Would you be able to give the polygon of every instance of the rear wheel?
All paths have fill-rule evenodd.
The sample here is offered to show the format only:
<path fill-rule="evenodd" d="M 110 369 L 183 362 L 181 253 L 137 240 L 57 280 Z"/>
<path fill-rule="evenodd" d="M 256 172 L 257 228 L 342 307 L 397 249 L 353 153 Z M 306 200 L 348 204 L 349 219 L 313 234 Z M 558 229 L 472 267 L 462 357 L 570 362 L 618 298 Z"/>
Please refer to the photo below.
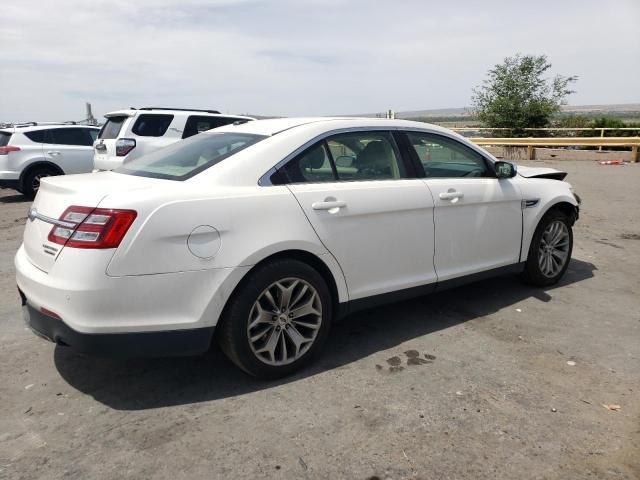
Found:
<path fill-rule="evenodd" d="M 525 282 L 538 286 L 547 286 L 557 283 L 567 270 L 572 253 L 573 241 L 572 227 L 569 219 L 566 214 L 558 210 L 552 210 L 545 215 L 536 229 L 531 243 L 527 260 L 522 277 Z"/>
<path fill-rule="evenodd" d="M 40 180 L 45 177 L 59 175 L 59 172 L 53 168 L 48 166 L 36 166 L 29 170 L 25 175 L 21 191 L 24 195 L 30 199 L 34 199 L 40 186 Z"/>
<path fill-rule="evenodd" d="M 247 373 L 262 378 L 279 378 L 297 371 L 312 359 L 322 347 L 330 328 L 332 303 L 328 287 L 320 274 L 307 264 L 296 260 L 282 259 L 264 264 L 249 274 L 229 301 L 217 332 L 220 346 L 229 358 Z"/>

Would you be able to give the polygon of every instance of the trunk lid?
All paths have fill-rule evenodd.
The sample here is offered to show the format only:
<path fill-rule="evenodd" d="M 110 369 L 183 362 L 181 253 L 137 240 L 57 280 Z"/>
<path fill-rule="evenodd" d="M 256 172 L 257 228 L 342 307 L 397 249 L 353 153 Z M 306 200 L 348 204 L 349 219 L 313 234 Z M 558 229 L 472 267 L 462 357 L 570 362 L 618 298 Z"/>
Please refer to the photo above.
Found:
<path fill-rule="evenodd" d="M 64 211 L 70 206 L 74 205 L 90 207 L 97 207 L 102 200 L 109 194 L 119 192 L 151 187 L 157 180 L 149 178 L 118 174 L 110 172 L 62 176 L 43 178 L 37 195 L 30 209 L 24 232 L 23 243 L 25 252 L 30 262 L 42 271 L 47 272 L 51 269 L 63 248 L 60 244 L 49 242 L 48 237 L 50 232 Z"/>

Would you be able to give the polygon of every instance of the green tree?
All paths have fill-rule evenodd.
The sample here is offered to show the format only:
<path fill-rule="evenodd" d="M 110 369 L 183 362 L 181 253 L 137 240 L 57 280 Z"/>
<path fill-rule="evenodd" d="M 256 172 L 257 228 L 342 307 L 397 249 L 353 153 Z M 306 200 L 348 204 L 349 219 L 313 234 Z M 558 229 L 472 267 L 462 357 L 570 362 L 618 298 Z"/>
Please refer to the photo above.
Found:
<path fill-rule="evenodd" d="M 488 73 L 487 79 L 473 90 L 472 102 L 473 110 L 481 122 L 488 127 L 499 128 L 512 128 L 514 134 L 521 134 L 524 128 L 541 128 L 547 126 L 552 115 L 560 110 L 560 106 L 566 103 L 565 97 L 574 92 L 568 86 L 577 80 L 576 76 L 563 77 L 559 75 L 549 79 L 545 74 L 552 67 L 545 55 L 518 55 L 507 57 L 502 64 L 495 65 Z"/>

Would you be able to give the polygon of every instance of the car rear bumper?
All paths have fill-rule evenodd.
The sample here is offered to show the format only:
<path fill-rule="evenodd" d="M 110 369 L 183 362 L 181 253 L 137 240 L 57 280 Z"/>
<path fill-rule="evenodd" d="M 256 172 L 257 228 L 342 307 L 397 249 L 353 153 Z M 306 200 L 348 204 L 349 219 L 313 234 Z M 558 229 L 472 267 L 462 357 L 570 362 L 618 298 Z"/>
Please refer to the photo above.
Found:
<path fill-rule="evenodd" d="M 126 338 L 119 335 L 150 334 L 156 331 L 162 339 L 167 332 L 181 336 L 180 331 L 213 330 L 230 294 L 249 267 L 203 270 L 165 274 L 112 277 L 104 273 L 112 252 L 105 250 L 101 251 L 83 250 L 61 252 L 52 267 L 47 272 L 35 267 L 21 245 L 15 257 L 16 283 L 25 298 L 24 302 L 38 312 L 51 312 L 53 317 L 62 319 L 63 326 L 53 323 L 61 329 L 67 327 L 72 331 L 91 339 L 95 335 L 104 335 L 108 338 Z"/>
<path fill-rule="evenodd" d="M 0 188 L 6 188 L 17 189 L 19 186 L 19 178 L 20 176 L 18 172 L 6 171 L 0 171 Z"/>
<path fill-rule="evenodd" d="M 106 357 L 150 357 L 196 355 L 207 351 L 211 343 L 214 327 L 165 331 L 102 334 L 89 334 L 78 332 L 67 325 L 62 319 L 47 315 L 30 305 L 24 294 L 20 292 L 23 304 L 23 317 L 26 323 L 35 334 L 57 344 L 70 347 L 77 351 L 91 355 Z"/>

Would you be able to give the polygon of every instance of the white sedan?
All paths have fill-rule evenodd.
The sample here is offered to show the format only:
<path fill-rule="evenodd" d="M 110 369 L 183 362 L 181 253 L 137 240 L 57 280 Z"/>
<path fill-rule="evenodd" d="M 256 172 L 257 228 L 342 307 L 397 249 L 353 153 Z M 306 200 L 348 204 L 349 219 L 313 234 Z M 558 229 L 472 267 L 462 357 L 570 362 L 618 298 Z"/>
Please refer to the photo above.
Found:
<path fill-rule="evenodd" d="M 557 282 L 567 269 L 573 248 L 572 226 L 578 217 L 579 200 L 559 170 L 517 168 L 496 158 L 453 132 L 423 123 L 383 119 L 313 118 L 256 121 L 206 132 L 130 162 L 113 172 L 45 178 L 29 213 L 22 244 L 14 261 L 27 324 L 40 336 L 90 354 L 131 356 L 199 354 L 209 349 L 214 339 L 238 366 L 252 375 L 271 378 L 289 374 L 309 361 L 321 348 L 333 321 L 353 311 L 508 272 L 518 272 L 528 283 L 543 286 Z"/>

